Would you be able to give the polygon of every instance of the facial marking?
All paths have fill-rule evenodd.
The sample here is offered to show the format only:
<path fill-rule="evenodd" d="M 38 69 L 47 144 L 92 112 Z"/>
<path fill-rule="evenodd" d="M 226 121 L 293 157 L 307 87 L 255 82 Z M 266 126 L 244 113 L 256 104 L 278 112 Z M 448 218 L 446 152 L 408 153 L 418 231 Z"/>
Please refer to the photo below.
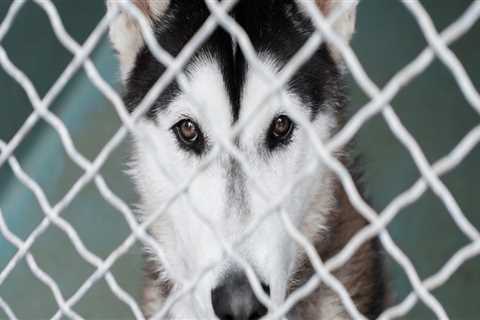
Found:
<path fill-rule="evenodd" d="M 248 201 L 248 197 L 246 187 L 246 178 L 241 166 L 238 161 L 230 157 L 227 174 L 227 191 L 226 189 L 227 197 L 227 206 L 225 209 L 227 214 L 235 214 L 243 216 L 249 216 L 250 212 Z"/>
<path fill-rule="evenodd" d="M 224 241 L 231 243 L 238 238 L 253 221 L 265 214 L 274 200 L 283 195 L 283 206 L 292 222 L 310 236 L 322 229 L 331 198 L 323 193 L 329 186 L 328 172 L 322 165 L 313 173 L 301 180 L 288 194 L 284 194 L 286 188 L 316 157 L 305 130 L 290 119 L 289 112 L 294 111 L 311 120 L 314 129 L 321 140 L 327 140 L 335 123 L 332 114 L 326 111 L 327 99 L 325 99 L 326 78 L 335 75 L 328 61 L 324 61 L 323 49 L 296 74 L 282 92 L 286 100 L 270 99 L 261 105 L 272 87 L 245 59 L 235 40 L 226 31 L 216 30 L 185 68 L 191 90 L 184 93 L 174 81 L 160 97 L 148 119 L 142 122 L 142 128 L 156 140 L 157 152 L 166 171 L 176 178 L 173 185 L 166 180 L 156 164 L 149 156 L 149 150 L 137 139 L 132 173 L 142 199 L 141 214 L 144 218 L 157 212 L 170 198 L 180 184 L 196 174 L 188 193 L 193 204 L 217 231 Z M 189 279 L 205 267 L 221 258 L 219 265 L 208 272 L 197 288 L 195 298 L 190 297 L 177 303 L 172 312 L 173 317 L 193 318 L 192 310 L 197 310 L 207 318 L 212 318 L 211 291 L 240 266 L 233 259 L 223 255 L 220 243 L 189 203 L 180 196 L 160 217 L 149 230 L 159 242 L 174 269 L 184 278 Z M 256 230 L 236 248 L 239 255 L 252 266 L 259 279 L 270 287 L 270 294 L 277 304 L 285 298 L 288 282 L 299 250 L 286 231 L 279 216 L 273 214 L 263 220 Z M 241 2 L 231 15 L 245 27 L 265 68 L 272 74 L 277 75 L 286 62 L 303 42 L 291 36 L 297 31 L 281 29 L 290 22 L 282 22 L 253 20 L 247 14 L 248 4 Z M 150 84 L 157 80 L 164 71 L 146 49 L 137 57 L 137 64 L 130 78 L 128 95 L 132 106 L 143 98 L 139 88 L 146 83 Z M 230 138 L 232 127 L 247 118 L 246 125 L 233 142 L 249 169 L 249 176 L 244 172 L 240 161 L 221 148 L 217 158 L 206 168 L 201 167 L 202 162 L 219 144 L 219 138 Z M 174 14 L 170 23 L 175 26 L 175 18 Z M 168 35 L 167 39 L 174 39 L 175 35 Z M 255 12 L 259 17 L 266 12 Z M 172 293 L 180 289 L 173 286 Z M 258 186 L 263 190 L 261 195 Z"/>

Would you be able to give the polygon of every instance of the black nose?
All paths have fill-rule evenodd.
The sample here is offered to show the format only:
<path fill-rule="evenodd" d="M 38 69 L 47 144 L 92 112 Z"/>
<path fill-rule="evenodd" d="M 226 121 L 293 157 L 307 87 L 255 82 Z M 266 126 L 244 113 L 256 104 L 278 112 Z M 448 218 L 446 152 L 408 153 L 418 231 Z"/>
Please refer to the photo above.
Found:
<path fill-rule="evenodd" d="M 267 308 L 258 300 L 249 283 L 248 279 L 244 273 L 238 272 L 227 277 L 224 282 L 212 291 L 212 302 L 214 311 L 217 317 L 221 320 L 255 320 L 260 318 L 267 314 Z M 269 289 L 267 285 L 262 284 L 263 290 L 269 295 Z"/>

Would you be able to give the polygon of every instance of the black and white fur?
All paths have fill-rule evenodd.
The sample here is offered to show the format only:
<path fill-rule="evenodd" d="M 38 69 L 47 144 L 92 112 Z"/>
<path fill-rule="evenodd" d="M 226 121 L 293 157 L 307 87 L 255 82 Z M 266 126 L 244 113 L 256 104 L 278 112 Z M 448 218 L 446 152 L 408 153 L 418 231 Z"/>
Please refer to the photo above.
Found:
<path fill-rule="evenodd" d="M 235 40 L 229 33 L 219 27 L 200 48 L 184 69 L 189 79 L 193 94 L 203 102 L 204 110 L 199 110 L 174 81 L 169 85 L 139 124 L 139 129 L 152 137 L 158 147 L 157 156 L 166 170 L 182 182 L 194 173 L 203 159 L 217 143 L 216 137 L 228 135 L 232 125 L 256 109 L 270 86 L 252 69 Z M 279 105 L 273 100 L 251 121 L 234 142 L 247 160 L 255 178 L 275 197 L 316 157 L 305 130 L 293 123 L 291 135 L 284 141 L 276 141 L 271 135 L 272 121 L 286 114 L 285 108 L 295 109 L 309 119 L 319 138 L 326 142 L 344 123 L 345 107 L 341 59 L 336 50 L 323 44 L 292 78 L 284 90 L 288 105 Z M 367 223 L 352 206 L 338 180 L 323 164 L 313 174 L 299 183 L 284 203 L 291 220 L 311 241 L 324 261 L 342 249 L 352 236 Z M 263 213 L 269 204 L 259 196 L 252 182 L 241 169 L 239 163 L 225 151 L 191 183 L 190 193 L 194 203 L 222 233 L 224 241 L 234 241 L 255 217 Z M 313 27 L 308 17 L 295 0 L 241 0 L 229 13 L 246 31 L 260 59 L 271 72 L 278 73 L 311 35 Z M 311 277 L 313 271 L 304 251 L 289 236 L 279 217 L 274 215 L 264 221 L 248 240 L 238 247 L 238 252 L 251 266 L 274 303 L 278 305 Z M 168 317 L 174 319 L 258 319 L 267 312 L 255 297 L 241 268 L 230 259 L 225 259 L 201 280 L 193 296 L 186 297 L 174 305 Z M 221 256 L 222 250 L 217 240 L 185 201 L 177 200 L 149 229 L 149 233 L 159 242 L 176 274 L 187 280 Z M 130 110 L 134 109 L 165 70 L 164 66 L 155 59 L 145 44 L 137 23 L 127 13 L 121 13 L 110 27 L 110 37 L 119 57 L 122 77 L 126 88 L 125 101 Z M 210 15 L 203 0 L 133 0 L 149 20 L 160 45 L 175 57 Z M 349 262 L 333 273 L 345 285 L 357 307 L 366 317 L 375 318 L 383 309 L 385 297 L 381 255 L 375 239 L 362 246 Z M 159 210 L 175 189 L 158 167 L 148 145 L 133 136 L 133 150 L 130 174 L 135 182 L 141 199 L 140 216 L 142 220 Z M 181 288 L 164 269 L 153 253 L 147 256 L 144 297 L 144 312 L 148 317 L 159 310 L 166 299 Z M 322 284 L 316 291 L 297 305 L 288 316 L 293 319 L 349 319 L 339 297 Z M 178 124 L 186 119 L 193 122 L 201 134 L 200 145 L 184 145 L 178 134 Z M 348 42 L 354 30 L 355 11 L 354 7 L 337 21 L 334 29 Z M 358 176 L 348 148 L 337 153 L 337 157 L 347 166 L 354 177 Z M 315 0 L 323 14 L 329 14 L 339 2 L 335 0 Z M 114 0 L 107 0 L 110 7 Z"/>

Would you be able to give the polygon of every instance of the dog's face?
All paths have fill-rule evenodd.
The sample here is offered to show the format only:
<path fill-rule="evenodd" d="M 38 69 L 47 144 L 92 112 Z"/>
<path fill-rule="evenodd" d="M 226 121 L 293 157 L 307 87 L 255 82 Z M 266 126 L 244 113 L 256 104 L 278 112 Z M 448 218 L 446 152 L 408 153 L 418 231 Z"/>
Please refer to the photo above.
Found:
<path fill-rule="evenodd" d="M 189 93 L 174 82 L 162 93 L 138 127 L 140 135 L 135 135 L 131 171 L 141 198 L 141 217 L 146 220 L 153 214 L 160 214 L 149 230 L 165 251 L 165 255 L 177 276 L 189 281 L 206 267 L 218 261 L 204 276 L 195 291 L 195 297 L 182 299 L 172 308 L 171 317 L 221 316 L 226 296 L 231 296 L 241 313 L 243 299 L 258 305 L 238 261 L 222 253 L 221 240 L 231 244 L 238 240 L 250 224 L 261 216 L 281 197 L 283 206 L 292 223 L 309 237 L 313 237 L 324 228 L 326 215 L 333 204 L 333 192 L 328 171 L 323 164 L 319 164 L 313 174 L 300 178 L 294 188 L 288 189 L 303 171 L 312 165 L 317 157 L 305 130 L 291 119 L 287 110 L 295 111 L 310 121 L 318 137 L 326 141 L 338 125 L 336 116 L 342 103 L 338 66 L 326 46 L 322 46 L 300 69 L 282 91 L 283 99 L 264 99 L 272 88 L 246 59 L 235 40 L 229 33 L 218 28 L 183 69 L 189 81 Z M 245 1 L 240 1 L 230 13 L 248 34 L 263 66 L 276 75 L 307 40 L 313 29 L 308 18 L 294 1 Z M 274 303 L 280 303 L 285 297 L 300 249 L 288 234 L 279 215 L 272 214 L 261 222 L 256 230 L 236 247 L 239 257 L 249 263 Z M 145 46 L 137 26 L 123 13 L 111 27 L 111 38 L 119 54 L 127 91 L 125 101 L 133 110 L 165 70 Z M 160 45 L 175 56 L 206 20 L 209 13 L 203 1 L 147 1 L 139 6 L 150 18 Z M 222 140 L 229 141 L 241 158 L 227 151 Z M 243 130 L 232 136 L 232 129 L 240 122 L 246 124 Z M 183 185 L 189 184 L 188 191 L 171 201 Z M 219 153 L 208 166 L 202 165 L 214 152 Z M 165 271 L 162 276 L 172 280 L 172 276 Z M 182 289 L 174 282 L 173 290 Z"/>

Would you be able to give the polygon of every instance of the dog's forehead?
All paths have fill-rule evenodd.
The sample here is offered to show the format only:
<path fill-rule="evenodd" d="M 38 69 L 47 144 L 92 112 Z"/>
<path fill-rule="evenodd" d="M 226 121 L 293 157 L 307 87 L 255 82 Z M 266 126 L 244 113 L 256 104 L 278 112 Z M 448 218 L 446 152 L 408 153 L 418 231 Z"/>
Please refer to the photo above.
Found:
<path fill-rule="evenodd" d="M 242 85 L 234 85 L 232 75 L 224 72 L 222 62 L 208 56 L 198 57 L 195 63 L 190 65 L 187 74 L 189 80 L 187 92 L 180 92 L 165 111 L 177 114 L 191 115 L 200 122 L 203 117 L 208 117 L 209 123 L 218 127 L 230 127 L 236 123 L 239 117 L 247 117 L 252 113 L 256 114 L 253 120 L 267 117 L 270 121 L 273 114 L 280 113 L 283 108 L 289 106 L 283 106 L 276 97 L 270 98 L 271 82 L 255 70 L 246 69 L 242 78 Z M 276 73 L 278 69 L 274 61 L 265 56 L 260 59 L 263 69 L 272 74 Z M 293 101 L 288 99 L 281 102 Z"/>
<path fill-rule="evenodd" d="M 266 0 L 262 1 L 252 0 L 245 0 L 239 2 L 230 13 L 231 17 L 244 29 L 259 57 L 267 57 L 272 69 L 280 70 L 289 61 L 308 39 L 312 29 L 309 21 L 299 10 L 293 0 Z M 213 66 L 210 70 L 218 71 L 220 76 L 214 78 L 221 83 L 229 102 L 223 106 L 228 108 L 234 122 L 238 120 L 245 92 L 247 75 L 251 75 L 255 71 L 240 49 L 235 37 L 219 26 L 206 40 L 184 68 L 185 72 L 192 78 L 198 78 L 199 65 L 203 64 Z M 154 25 L 158 43 L 175 57 L 184 46 L 195 34 L 211 13 L 203 1 L 191 1 L 173 0 L 163 18 Z M 324 101 L 326 84 L 336 77 L 337 69 L 324 45 L 297 71 L 286 86 L 303 100 L 304 105 L 311 108 L 312 115 L 318 112 Z M 154 58 L 146 46 L 137 56 L 136 63 L 127 80 L 127 93 L 125 99 L 130 109 L 135 108 L 160 76 L 165 72 L 166 68 Z M 182 91 L 176 82 L 172 82 L 162 93 L 149 112 L 149 117 L 155 117 L 162 108 L 167 108 L 170 104 Z M 218 95 L 221 87 L 212 85 L 199 94 Z"/>

